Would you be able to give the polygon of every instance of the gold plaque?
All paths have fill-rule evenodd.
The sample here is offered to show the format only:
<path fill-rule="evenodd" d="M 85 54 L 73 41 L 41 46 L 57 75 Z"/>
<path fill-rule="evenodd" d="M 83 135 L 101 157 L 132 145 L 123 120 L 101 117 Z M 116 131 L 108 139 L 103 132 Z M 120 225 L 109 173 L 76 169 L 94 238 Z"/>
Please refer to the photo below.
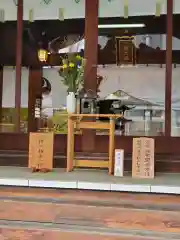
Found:
<path fill-rule="evenodd" d="M 134 43 L 134 37 L 132 36 L 124 36 L 120 37 L 116 37 L 116 57 L 117 65 L 132 65 L 136 63 L 136 57 L 135 55 L 136 51 Z"/>

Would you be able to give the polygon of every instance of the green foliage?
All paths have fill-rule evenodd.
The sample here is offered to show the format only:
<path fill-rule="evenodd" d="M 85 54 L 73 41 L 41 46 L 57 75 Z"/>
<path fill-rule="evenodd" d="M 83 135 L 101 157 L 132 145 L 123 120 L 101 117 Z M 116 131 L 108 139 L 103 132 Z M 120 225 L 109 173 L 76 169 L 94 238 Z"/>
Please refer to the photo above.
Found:
<path fill-rule="evenodd" d="M 14 123 L 15 114 L 15 110 L 17 109 L 13 108 L 2 108 L 2 122 L 5 123 Z M 21 121 L 27 121 L 28 119 L 28 108 L 21 108 L 20 113 L 20 117 Z"/>
<path fill-rule="evenodd" d="M 54 133 L 59 134 L 67 134 L 67 121 L 68 119 L 66 115 L 64 115 L 68 113 L 67 112 L 63 110 L 55 112 L 53 116 L 51 118 L 52 121 L 54 126 Z"/>

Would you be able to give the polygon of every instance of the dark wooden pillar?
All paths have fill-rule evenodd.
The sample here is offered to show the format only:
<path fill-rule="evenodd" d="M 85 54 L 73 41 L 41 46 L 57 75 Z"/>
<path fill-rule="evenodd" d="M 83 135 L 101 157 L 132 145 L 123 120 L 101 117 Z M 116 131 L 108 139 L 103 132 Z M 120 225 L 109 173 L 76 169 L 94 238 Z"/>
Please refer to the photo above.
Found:
<path fill-rule="evenodd" d="M 34 115 L 35 111 L 35 105 L 36 97 L 38 96 L 42 96 L 42 67 L 40 67 L 35 69 L 31 68 L 29 70 L 29 86 L 28 93 L 29 91 L 28 98 L 28 132 L 36 132 L 38 129 L 37 122 Z"/>
<path fill-rule="evenodd" d="M 18 0 L 17 5 L 17 27 L 16 46 L 16 73 L 15 92 L 15 123 L 16 131 L 19 132 L 20 132 L 20 119 L 21 101 L 21 77 L 22 59 L 22 42 L 23 24 L 23 0 Z"/>
<path fill-rule="evenodd" d="M 2 120 L 2 106 L 3 108 L 2 104 L 3 90 L 3 68 L 4 67 L 0 66 L 0 123 Z"/>
<path fill-rule="evenodd" d="M 92 91 L 96 92 L 97 90 L 97 82 L 96 78 L 97 74 L 98 52 L 98 18 L 99 0 L 86 0 L 85 3 L 85 58 L 87 61 L 85 67 L 85 89 L 88 91 Z M 90 152 L 88 151 L 93 151 L 95 147 L 95 132 L 90 130 L 87 130 L 83 132 L 83 138 L 82 145 L 83 151 Z"/>
<path fill-rule="evenodd" d="M 97 62 L 98 52 L 98 18 L 99 0 L 94 0 L 92 4 L 92 0 L 86 0 L 85 9 L 85 51 L 84 49 L 85 58 L 87 61 L 87 63 L 85 67 L 85 86 L 86 90 L 90 90 L 97 91 L 97 83 L 96 79 L 97 71 L 97 66 L 98 60 Z"/>
<path fill-rule="evenodd" d="M 165 88 L 165 136 L 171 136 L 171 104 L 172 86 L 172 45 L 173 27 L 173 0 L 167 0 L 167 26 L 166 45 L 166 69 Z"/>

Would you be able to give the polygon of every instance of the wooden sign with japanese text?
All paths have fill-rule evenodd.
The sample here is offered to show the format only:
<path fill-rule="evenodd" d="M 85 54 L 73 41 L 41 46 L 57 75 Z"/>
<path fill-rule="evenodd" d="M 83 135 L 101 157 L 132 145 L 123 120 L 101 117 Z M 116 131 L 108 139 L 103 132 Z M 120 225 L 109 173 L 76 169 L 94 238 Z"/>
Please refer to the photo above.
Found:
<path fill-rule="evenodd" d="M 33 169 L 34 168 L 41 170 L 39 169 L 45 169 L 52 170 L 53 166 L 53 150 L 54 138 L 54 134 L 52 133 L 30 133 L 29 142 L 29 162 L 28 167 Z"/>
<path fill-rule="evenodd" d="M 139 178 L 154 178 L 154 139 L 150 138 L 146 138 L 142 137 L 143 138 L 134 138 L 133 141 L 133 145 L 132 164 L 132 177 Z"/>
<path fill-rule="evenodd" d="M 114 176 L 123 177 L 124 173 L 124 150 L 122 149 L 115 149 L 115 156 L 114 171 Z"/>

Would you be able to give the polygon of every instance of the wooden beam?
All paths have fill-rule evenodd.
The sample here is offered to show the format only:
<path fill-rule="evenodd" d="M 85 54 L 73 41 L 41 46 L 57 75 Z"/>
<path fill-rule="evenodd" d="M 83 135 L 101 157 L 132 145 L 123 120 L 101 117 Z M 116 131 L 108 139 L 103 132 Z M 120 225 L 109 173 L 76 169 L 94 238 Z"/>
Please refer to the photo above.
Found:
<path fill-rule="evenodd" d="M 96 81 L 97 74 L 98 52 L 98 16 L 99 4 L 99 0 L 94 0 L 92 5 L 92 0 L 86 0 L 85 3 L 85 46 L 84 55 L 86 60 L 87 58 L 87 62 L 85 66 L 85 74 L 84 78 L 85 80 L 84 84 L 86 91 L 91 91 L 97 92 L 97 79 Z M 84 130 L 83 133 L 82 145 L 83 151 L 87 152 L 91 152 L 94 151 L 95 145 L 95 131 L 91 130 Z"/>
<path fill-rule="evenodd" d="M 38 70 L 38 68 L 34 69 L 33 68 L 29 68 L 29 79 L 28 96 L 28 132 L 35 132 L 38 130 L 37 121 L 36 121 L 34 113 L 35 113 L 35 105 L 36 97 L 39 96 L 39 97 L 42 96 L 42 68 L 40 65 Z"/>
<path fill-rule="evenodd" d="M 171 108 L 172 84 L 172 45 L 173 27 L 173 0 L 167 0 L 167 26 L 166 45 L 166 68 L 165 87 L 165 136 L 171 136 Z"/>
<path fill-rule="evenodd" d="M 96 91 L 97 89 L 96 77 L 97 73 L 98 53 L 98 16 L 99 4 L 99 0 L 94 0 L 92 5 L 92 0 L 86 0 L 85 5 L 85 41 L 84 58 L 88 60 L 86 65 L 85 66 L 85 89 L 87 90 L 91 90 Z"/>
<path fill-rule="evenodd" d="M 15 124 L 16 132 L 20 132 L 20 120 L 21 102 L 21 78 L 22 60 L 22 42 L 23 24 L 23 0 L 18 0 L 17 5 L 17 27 L 16 46 L 16 73 L 15 92 Z"/>
<path fill-rule="evenodd" d="M 143 48 L 136 49 L 136 58 L 137 56 L 136 63 L 139 64 L 165 64 L 166 62 L 166 50 L 160 50 L 147 47 L 147 51 Z M 116 56 L 114 53 L 115 49 L 115 45 L 112 39 L 112 41 L 108 43 L 107 48 L 98 50 L 98 63 L 99 65 L 116 64 Z M 33 69 L 38 69 L 39 67 L 39 61 L 37 58 L 37 52 L 31 52 L 29 49 L 29 52 L 24 52 L 25 57 L 24 55 L 22 62 L 22 66 L 27 67 L 33 67 Z M 60 66 L 62 63 L 61 57 L 62 58 L 66 55 L 64 54 L 59 54 L 53 53 L 48 55 L 48 58 L 46 63 L 42 63 L 41 65 L 46 67 L 49 66 Z M 0 56 L 0 65 L 7 66 L 13 66 L 15 65 L 14 56 L 10 57 L 3 52 L 6 50 L 2 50 L 2 56 Z M 172 53 L 172 62 L 175 63 L 179 64 L 180 60 L 179 56 L 180 54 L 180 50 L 173 50 Z M 12 37 L 9 32 L 8 36 L 12 39 Z M 11 52 L 11 48 L 13 49 L 12 45 L 10 48 L 10 52 Z"/>
<path fill-rule="evenodd" d="M 2 109 L 3 105 L 2 107 L 3 93 L 3 68 L 4 67 L 0 66 L 0 123 L 2 120 Z"/>
<path fill-rule="evenodd" d="M 109 165 L 108 167 L 109 171 L 109 175 L 112 175 L 114 171 L 114 160 L 115 144 L 115 121 L 113 117 L 112 119 L 111 117 L 110 121 L 109 125 L 110 123 L 109 139 Z"/>
<path fill-rule="evenodd" d="M 75 166 L 73 167 L 89 168 L 108 168 L 109 166 L 109 162 L 106 160 L 97 160 L 96 158 L 96 160 L 80 159 L 75 159 Z"/>
<path fill-rule="evenodd" d="M 67 143 L 67 172 L 69 172 L 73 170 L 74 158 L 74 132 L 73 119 L 70 117 L 68 117 L 68 128 Z"/>
<path fill-rule="evenodd" d="M 104 130 L 104 129 L 109 130 L 110 128 L 110 124 L 108 123 L 96 122 L 92 122 L 89 121 L 85 122 L 81 122 L 76 124 L 76 128 L 79 129 L 93 129 L 97 130 L 95 129 Z"/>

